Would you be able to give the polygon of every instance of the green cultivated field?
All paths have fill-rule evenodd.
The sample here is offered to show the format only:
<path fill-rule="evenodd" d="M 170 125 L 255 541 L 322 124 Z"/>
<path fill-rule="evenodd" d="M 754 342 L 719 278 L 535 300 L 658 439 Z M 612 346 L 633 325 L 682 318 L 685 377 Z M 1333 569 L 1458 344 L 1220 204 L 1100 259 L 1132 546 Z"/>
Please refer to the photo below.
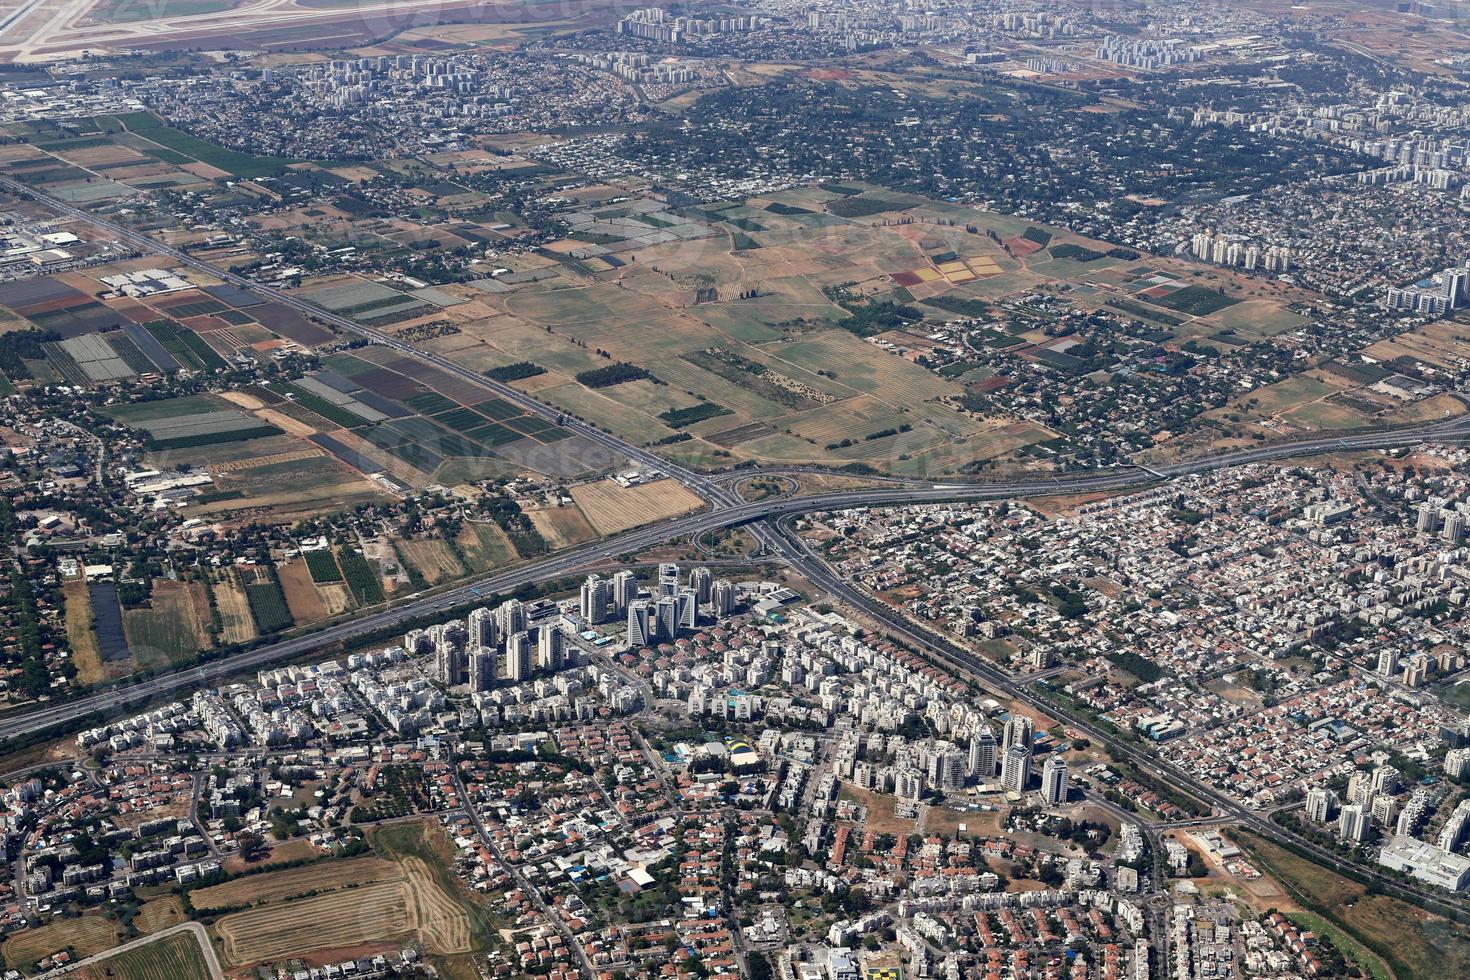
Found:
<path fill-rule="evenodd" d="M 331 552 L 327 550 L 311 551 L 305 555 L 306 562 L 313 581 L 319 584 L 332 583 L 342 581 L 342 574 Z"/>
<path fill-rule="evenodd" d="M 359 605 L 371 605 L 382 601 L 384 597 L 381 580 L 371 562 L 358 552 L 348 549 L 338 549 L 337 557 L 348 586 Z"/>
<path fill-rule="evenodd" d="M 294 625 L 294 620 L 290 613 L 280 586 L 274 579 L 257 581 L 246 585 L 245 590 L 252 614 L 261 633 L 266 634 L 286 629 Z"/>
<path fill-rule="evenodd" d="M 243 178 L 277 175 L 293 161 L 278 158 L 260 157 L 220 147 L 169 126 L 150 112 L 137 112 L 118 116 L 117 120 L 130 132 L 154 143 Z"/>

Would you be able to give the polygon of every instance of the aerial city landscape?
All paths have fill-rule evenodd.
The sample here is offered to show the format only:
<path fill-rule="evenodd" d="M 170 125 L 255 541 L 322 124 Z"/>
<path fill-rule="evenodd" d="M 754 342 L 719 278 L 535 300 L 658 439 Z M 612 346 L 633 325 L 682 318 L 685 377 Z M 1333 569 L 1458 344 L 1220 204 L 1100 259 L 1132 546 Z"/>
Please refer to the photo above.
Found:
<path fill-rule="evenodd" d="M 642 6 L 592 0 L 0 0 L 0 980 L 363 980 L 367 978 L 779 980 L 1455 980 L 1470 977 L 1470 34 L 1463 0 L 933 0 L 697 0 Z"/>

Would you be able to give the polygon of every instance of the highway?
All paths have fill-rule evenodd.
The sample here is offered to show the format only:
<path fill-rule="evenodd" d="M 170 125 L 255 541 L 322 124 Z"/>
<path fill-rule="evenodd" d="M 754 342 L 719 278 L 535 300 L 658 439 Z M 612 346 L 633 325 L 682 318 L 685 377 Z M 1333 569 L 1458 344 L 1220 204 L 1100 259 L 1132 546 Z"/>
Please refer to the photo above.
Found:
<path fill-rule="evenodd" d="M 114 714 L 197 688 L 214 686 L 233 674 L 302 655 L 425 615 L 456 608 L 688 535 L 748 523 L 760 542 L 782 556 L 808 580 L 861 611 L 919 650 L 1042 714 L 1061 719 L 1144 772 L 1185 789 L 1262 836 L 1306 851 L 1333 866 L 1335 854 L 1289 832 L 1172 766 L 1064 712 L 1035 693 L 1023 680 L 1011 677 L 963 647 L 914 626 L 889 607 L 840 579 L 791 532 L 784 519 L 801 513 L 871 506 L 977 500 L 1134 489 L 1161 481 L 1258 462 L 1304 457 L 1322 453 L 1406 447 L 1433 441 L 1457 441 L 1470 435 L 1470 416 L 1395 430 L 1254 446 L 1153 467 L 1131 466 L 1054 477 L 885 487 L 745 502 L 727 484 L 731 474 L 707 475 L 682 467 L 561 413 L 508 386 L 281 291 L 218 268 L 124 226 L 94 216 L 0 174 L 0 186 L 43 203 L 68 216 L 93 223 L 123 240 L 243 289 L 251 290 L 301 313 L 426 362 L 454 376 L 475 383 L 528 412 L 564 424 L 567 429 L 608 450 L 608 467 L 625 457 L 668 474 L 704 496 L 711 506 L 704 511 L 640 528 L 316 631 L 221 658 L 213 663 L 157 676 L 0 719 L 0 739 L 12 739 L 70 723 L 92 713 Z M 1465 914 L 1460 905 L 1405 885 L 1370 868 L 1355 866 L 1355 872 L 1397 895 L 1453 915 Z"/>
<path fill-rule="evenodd" d="M 1099 473 L 979 484 L 943 484 L 935 486 L 853 490 L 752 502 L 733 502 L 723 493 L 704 511 L 636 529 L 377 611 L 316 631 L 237 653 L 206 664 L 159 675 L 57 703 L 6 715 L 0 721 L 0 740 L 24 736 L 98 712 L 113 713 L 140 707 L 186 690 L 216 686 L 231 676 L 281 660 L 293 658 L 432 613 L 445 611 L 570 573 L 679 538 L 721 528 L 751 524 L 770 547 L 778 544 L 764 522 L 801 513 L 859 507 L 996 499 L 1134 489 L 1159 481 L 1152 472 L 1136 468 L 1120 468 Z M 1267 460 L 1293 458 L 1337 450 L 1411 446 L 1432 440 L 1454 440 L 1470 435 L 1469 418 L 1452 424 L 1441 423 L 1398 432 L 1369 434 L 1347 439 L 1320 439 L 1237 451 L 1158 468 L 1170 478 Z"/>
<path fill-rule="evenodd" d="M 1127 761 L 1148 778 L 1179 788 L 1214 807 L 1217 815 L 1231 818 L 1234 822 L 1279 845 L 1308 852 L 1329 868 L 1342 867 L 1342 856 L 1272 822 L 1266 814 L 1246 808 L 1232 798 L 1199 781 L 1176 766 L 1073 715 L 1034 692 L 1024 681 L 1014 678 L 966 648 L 913 623 L 894 608 L 838 577 L 783 521 L 777 523 L 781 549 L 796 570 L 814 584 L 881 625 L 885 631 L 907 643 L 936 662 L 944 664 L 1044 716 L 1056 718 L 1107 749 L 1113 758 Z M 1463 898 L 1455 901 L 1404 883 L 1367 865 L 1354 863 L 1351 872 L 1383 888 L 1388 893 L 1458 920 L 1470 912 Z M 1155 853 L 1154 862 L 1162 860 L 1162 855 Z"/>

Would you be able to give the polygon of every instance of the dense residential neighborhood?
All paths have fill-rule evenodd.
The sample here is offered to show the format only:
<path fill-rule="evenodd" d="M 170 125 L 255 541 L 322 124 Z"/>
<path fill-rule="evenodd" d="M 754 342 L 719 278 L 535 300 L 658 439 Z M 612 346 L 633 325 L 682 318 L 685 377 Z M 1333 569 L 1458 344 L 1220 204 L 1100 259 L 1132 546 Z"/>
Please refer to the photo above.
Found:
<path fill-rule="evenodd" d="M 517 6 L 417 0 L 26 0 L 0 12 L 0 970 L 3 980 L 341 980 L 382 977 L 718 980 L 1283 980 L 1470 976 L 1470 142 L 1470 66 L 1456 5 L 1165 1 L 1043 5 L 1025 0 L 794 0 Z"/>

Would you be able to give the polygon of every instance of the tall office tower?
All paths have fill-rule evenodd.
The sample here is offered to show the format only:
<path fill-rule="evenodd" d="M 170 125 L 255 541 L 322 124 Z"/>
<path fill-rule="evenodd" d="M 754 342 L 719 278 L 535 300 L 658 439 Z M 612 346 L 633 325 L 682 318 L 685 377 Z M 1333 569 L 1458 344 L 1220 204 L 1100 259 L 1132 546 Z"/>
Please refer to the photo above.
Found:
<path fill-rule="evenodd" d="M 1439 514 L 1438 509 L 1428 501 L 1420 505 L 1417 513 L 1416 530 L 1421 533 L 1432 533 L 1437 529 Z"/>
<path fill-rule="evenodd" d="M 470 658 L 470 681 L 472 692 L 488 692 L 496 686 L 499 653 L 494 647 L 475 647 Z"/>
<path fill-rule="evenodd" d="M 1399 664 L 1399 654 L 1396 648 L 1387 648 L 1380 651 L 1377 660 L 1377 672 L 1384 677 L 1393 677 L 1397 675 Z"/>
<path fill-rule="evenodd" d="M 1064 760 L 1058 754 L 1052 753 L 1043 765 L 1042 776 L 1042 795 L 1047 805 L 1056 806 L 1066 802 L 1069 786 L 1068 768 Z"/>
<path fill-rule="evenodd" d="M 692 631 L 697 627 L 698 609 L 699 604 L 697 595 L 693 590 L 683 589 L 676 596 L 676 614 L 679 625 L 683 629 Z"/>
<path fill-rule="evenodd" d="M 1358 804 L 1351 804 L 1343 807 L 1339 815 L 1338 828 L 1338 839 L 1360 842 L 1366 840 L 1369 824 L 1368 815 L 1363 806 Z"/>
<path fill-rule="evenodd" d="M 532 671 L 532 641 L 528 631 L 523 630 L 511 635 L 507 643 L 505 655 L 505 677 L 512 682 L 520 682 L 529 678 Z"/>
<path fill-rule="evenodd" d="M 658 568 L 658 579 L 657 596 L 674 596 L 679 591 L 679 568 L 676 563 L 666 562 L 660 564 Z"/>
<path fill-rule="evenodd" d="M 689 581 L 689 587 L 695 593 L 700 604 L 708 603 L 711 599 L 712 581 L 712 574 L 709 568 L 701 566 L 695 568 L 690 572 Z"/>
<path fill-rule="evenodd" d="M 587 623 L 595 625 L 604 622 L 608 618 L 610 593 L 609 584 L 594 574 L 588 576 L 581 588 L 580 599 L 580 611 L 582 619 Z"/>
<path fill-rule="evenodd" d="M 1447 511 L 1444 515 L 1444 522 L 1441 531 L 1441 539 L 1451 543 L 1457 543 L 1464 537 L 1465 521 L 1464 516 L 1456 511 Z"/>
<path fill-rule="evenodd" d="M 612 581 L 613 599 L 619 612 L 625 612 L 631 602 L 638 597 L 638 588 L 636 576 L 632 571 L 622 570 L 614 574 Z"/>
<path fill-rule="evenodd" d="M 538 627 L 536 666 L 539 671 L 555 671 L 562 668 L 564 660 L 564 635 L 561 629 L 554 625 L 547 624 Z"/>
<path fill-rule="evenodd" d="M 1306 794 L 1305 813 L 1309 819 L 1319 824 L 1326 824 L 1332 817 L 1336 809 L 1338 800 L 1335 792 L 1326 786 L 1312 786 Z"/>
<path fill-rule="evenodd" d="M 468 615 L 468 642 L 470 646 L 494 647 L 498 646 L 500 637 L 495 613 L 488 608 L 482 607 L 474 610 Z"/>
<path fill-rule="evenodd" d="M 436 649 L 436 678 L 448 687 L 465 683 L 466 658 L 463 650 L 453 643 L 441 640 Z"/>
<path fill-rule="evenodd" d="M 987 781 L 995 776 L 998 747 L 993 733 L 988 725 L 983 725 L 979 732 L 971 735 L 969 754 L 969 776 L 973 781 Z"/>
<path fill-rule="evenodd" d="M 658 638 L 662 641 L 671 641 L 679 635 L 678 600 L 675 595 L 665 595 L 658 598 L 656 606 L 656 619 Z"/>
<path fill-rule="evenodd" d="M 720 579 L 713 583 L 711 591 L 711 603 L 713 614 L 718 618 L 728 617 L 734 610 L 736 593 L 734 584 L 726 579 Z"/>
<path fill-rule="evenodd" d="M 527 613 L 523 603 L 516 599 L 508 599 L 496 609 L 496 616 L 499 626 L 501 636 L 507 637 L 527 629 Z"/>
<path fill-rule="evenodd" d="M 1024 793 L 1030 781 L 1031 755 L 1028 749 L 1020 745 L 1012 745 L 1005 752 L 1003 758 L 1001 781 L 1005 788 L 1017 793 Z"/>
<path fill-rule="evenodd" d="M 1032 747 L 1034 735 L 1034 725 L 1030 718 L 1019 714 L 1009 716 L 1004 726 L 1001 749 L 1008 750 L 1014 746 L 1022 746 L 1029 751 Z"/>
<path fill-rule="evenodd" d="M 627 646 L 632 647 L 639 647 L 648 646 L 652 641 L 649 603 L 645 600 L 635 599 L 628 604 L 627 611 Z"/>

